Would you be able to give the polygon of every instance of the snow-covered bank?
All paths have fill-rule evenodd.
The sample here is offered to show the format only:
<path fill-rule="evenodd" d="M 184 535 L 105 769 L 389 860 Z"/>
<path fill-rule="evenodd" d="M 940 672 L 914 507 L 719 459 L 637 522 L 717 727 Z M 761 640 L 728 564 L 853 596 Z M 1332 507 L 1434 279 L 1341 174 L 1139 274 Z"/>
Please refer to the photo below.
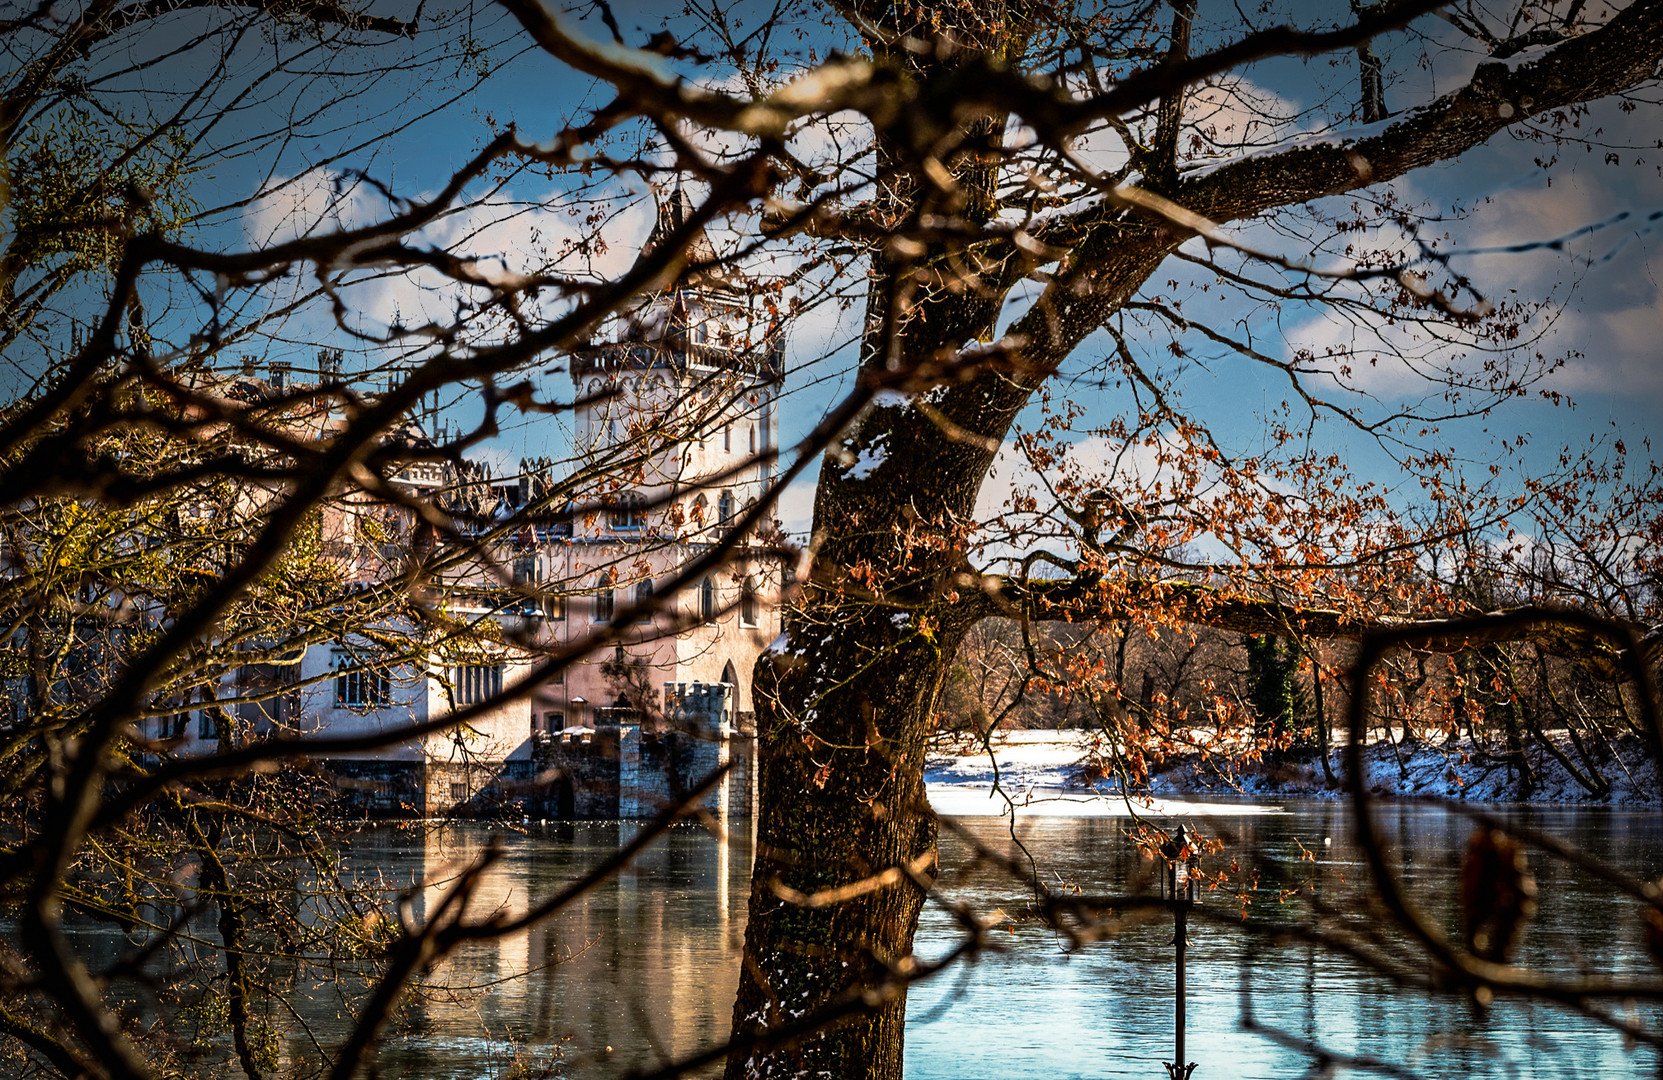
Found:
<path fill-rule="evenodd" d="M 1147 790 L 1127 795 L 1102 784 L 1093 787 L 1082 780 L 1089 732 L 1012 732 L 995 741 L 992 754 L 978 747 L 941 750 L 931 756 L 924 774 L 932 806 L 949 817 L 1004 813 L 1011 804 L 1023 816 L 1123 816 L 1131 813 L 1215 815 L 1278 812 L 1260 800 L 1293 797 L 1340 797 L 1340 787 L 1327 779 L 1316 757 L 1271 765 L 1255 763 L 1239 767 L 1220 759 L 1187 758 L 1172 762 L 1151 777 Z M 1481 802 L 1593 803 L 1607 805 L 1655 805 L 1661 800 L 1657 771 L 1635 740 L 1619 740 L 1609 753 L 1595 760 L 1611 789 L 1598 796 L 1581 784 L 1548 751 L 1536 746 L 1525 752 L 1534 781 L 1526 785 L 1516 764 L 1473 748 L 1417 742 L 1396 746 L 1380 741 L 1365 749 L 1365 768 L 1371 790 L 1384 794 L 1435 796 Z M 1183 797 L 1199 795 L 1215 798 L 1246 797 L 1255 802 L 1199 802 Z M 1329 760 L 1337 777 L 1341 773 L 1341 755 L 1336 751 Z"/>
<path fill-rule="evenodd" d="M 1381 739 L 1365 748 L 1362 765 L 1370 790 L 1380 794 L 1424 796 L 1488 803 L 1592 804 L 1622 806 L 1651 806 L 1661 801 L 1658 771 L 1633 737 L 1616 741 L 1615 752 L 1596 756 L 1599 773 L 1610 787 L 1598 794 L 1580 782 L 1542 746 L 1528 745 L 1523 755 L 1531 775 L 1527 780 L 1517 761 L 1470 745 L 1413 742 L 1394 745 Z M 1336 797 L 1342 795 L 1340 784 L 1329 780 L 1314 754 L 1304 759 L 1248 766 L 1237 771 L 1192 761 L 1169 767 L 1151 779 L 1152 792 L 1211 792 L 1280 797 Z M 1329 759 L 1336 781 L 1343 776 L 1343 754 L 1335 750 Z M 1584 776 L 1597 784 L 1598 778 L 1584 768 Z M 1574 762 L 1572 747 L 1559 747 Z"/>
<path fill-rule="evenodd" d="M 1084 786 L 1077 781 L 1089 738 L 1085 732 L 1012 732 L 995 743 L 992 755 L 981 749 L 933 754 L 928 763 L 925 776 L 929 800 L 937 813 L 947 816 L 998 816 L 1014 810 L 1019 817 L 1127 817 L 1137 815 L 1172 816 L 1242 816 L 1281 813 L 1281 807 L 1261 802 L 1199 802 L 1150 793 L 1125 794 Z"/>

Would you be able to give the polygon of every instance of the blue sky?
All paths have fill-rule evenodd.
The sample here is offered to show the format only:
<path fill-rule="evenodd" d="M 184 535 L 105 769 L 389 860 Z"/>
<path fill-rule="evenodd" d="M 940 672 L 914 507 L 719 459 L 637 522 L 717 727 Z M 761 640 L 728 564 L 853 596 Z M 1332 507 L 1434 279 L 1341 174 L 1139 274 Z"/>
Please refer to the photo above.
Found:
<path fill-rule="evenodd" d="M 292 234 L 295 221 L 363 222 L 388 213 L 388 200 L 351 176 L 359 168 L 407 196 L 429 193 L 496 130 L 512 122 L 529 142 L 545 138 L 610 95 L 526 47 L 507 18 L 491 11 L 472 26 L 489 77 L 451 99 L 417 74 L 395 74 L 348 108 L 346 125 L 317 124 L 275 156 L 228 158 L 213 169 L 211 190 L 226 204 L 248 198 L 259 184 L 282 183 L 280 192 L 222 212 L 203 239 L 251 243 Z M 1663 398 L 1663 298 L 1658 234 L 1628 224 L 1529 252 L 1456 256 L 1453 264 L 1491 298 L 1551 300 L 1526 326 L 1529 353 L 1566 361 L 1534 388 L 1561 395 L 1559 405 L 1536 395 L 1506 403 L 1484 419 L 1445 425 L 1438 436 L 1478 465 L 1498 457 L 1497 441 L 1529 435 L 1524 468 L 1546 468 L 1561 446 L 1624 438 L 1639 461 Z M 1606 102 L 1578 119 L 1574 134 L 1588 141 L 1557 146 L 1531 136 L 1543 123 L 1393 185 L 1394 197 L 1431 215 L 1422 232 L 1448 251 L 1546 242 L 1630 210 L 1638 218 L 1663 205 L 1663 149 L 1657 148 L 1655 109 L 1626 113 Z M 599 208 L 610 247 L 585 268 L 602 276 L 623 270 L 651 224 L 644 183 L 631 177 L 587 193 L 616 204 L 578 203 L 570 180 L 525 173 L 491 193 L 488 205 L 449 217 L 423 234 L 428 242 L 527 265 L 581 231 L 583 215 Z M 1197 122 L 1234 129 L 1252 142 L 1333 126 L 1356 78 L 1346 56 L 1260 63 L 1242 73 L 1244 81 L 1208 90 L 1196 110 Z M 1281 375 L 1189 335 L 1181 359 L 1160 333 L 1132 341 L 1151 364 L 1172 375 L 1185 403 L 1239 453 L 1262 444 L 1262 418 L 1286 397 Z M 1354 325 L 1313 307 L 1290 303 L 1273 308 L 1202 290 L 1210 276 L 1179 265 L 1157 274 L 1148 293 L 1184 298 L 1186 315 L 1206 318 L 1276 358 L 1365 340 Z M 782 431 L 786 444 L 813 424 L 846 383 L 859 307 L 815 306 L 794 326 Z M 1388 65 L 1387 106 L 1400 109 L 1465 77 L 1479 57 L 1450 47 L 1456 35 L 1433 19 L 1414 34 L 1395 34 L 1379 43 Z M 367 281 L 350 291 L 358 325 L 367 331 L 450 309 L 456 296 L 415 281 Z M 1355 365 L 1363 410 L 1391 410 L 1427 391 L 1399 362 Z M 1091 368 L 1110 346 L 1100 337 L 1079 350 L 1060 385 L 1102 418 L 1126 409 L 1126 398 L 1092 386 Z M 1329 423 L 1314 430 L 1314 444 L 1343 453 L 1358 471 L 1391 483 L 1400 478 L 1388 454 L 1370 441 Z M 312 343 L 341 339 L 324 312 L 317 310 L 290 322 L 259 351 L 268 358 L 307 360 Z M 1237 233 L 1246 243 L 1292 258 L 1332 265 L 1335 250 L 1312 252 L 1308 232 L 1289 224 L 1248 226 Z M 507 431 L 491 451 L 508 463 L 527 453 L 560 453 L 563 436 L 543 420 Z M 665 17 L 656 7 L 613 5 L 632 44 L 660 28 Z M 392 128 L 412 117 L 424 117 L 383 145 L 337 157 L 368 125 Z M 805 527 L 811 494 L 805 489 L 787 494 L 783 514 L 792 527 Z M 1284 131 L 1248 126 L 1244 101 L 1287 117 Z M 805 18 L 798 47 L 824 50 L 832 30 Z M 1201 33 L 1231 17 L 1234 6 L 1202 6 Z M 733 84 L 729 72 L 716 64 L 688 69 L 709 82 Z M 1355 236 L 1390 246 L 1403 238 L 1383 230 Z M 839 285 L 857 299 L 862 286 L 852 272 Z M 598 38 L 608 34 L 592 11 L 583 24 Z M 548 389 L 565 392 L 570 384 L 557 374 L 544 379 Z M 1293 280 L 1261 266 L 1252 272 L 1269 281 Z M 632 149 L 633 136 L 623 136 L 613 149 Z"/>

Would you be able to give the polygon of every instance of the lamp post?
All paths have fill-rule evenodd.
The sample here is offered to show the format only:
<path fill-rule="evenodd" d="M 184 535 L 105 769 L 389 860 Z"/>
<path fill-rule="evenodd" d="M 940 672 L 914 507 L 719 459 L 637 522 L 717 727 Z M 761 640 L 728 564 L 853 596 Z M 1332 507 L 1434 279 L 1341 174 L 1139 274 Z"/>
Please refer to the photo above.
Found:
<path fill-rule="evenodd" d="M 1163 845 L 1162 850 L 1168 861 L 1166 888 L 1167 899 L 1174 913 L 1176 978 L 1175 993 L 1175 1043 L 1174 1062 L 1163 1062 L 1169 1074 L 1169 1080 L 1188 1080 L 1196 1067 L 1195 1062 L 1186 1062 L 1185 1045 L 1185 1006 L 1186 984 L 1185 958 L 1187 942 L 1187 912 L 1195 902 L 1195 883 L 1191 873 L 1188 839 L 1184 828 L 1181 824 L 1175 834 Z"/>

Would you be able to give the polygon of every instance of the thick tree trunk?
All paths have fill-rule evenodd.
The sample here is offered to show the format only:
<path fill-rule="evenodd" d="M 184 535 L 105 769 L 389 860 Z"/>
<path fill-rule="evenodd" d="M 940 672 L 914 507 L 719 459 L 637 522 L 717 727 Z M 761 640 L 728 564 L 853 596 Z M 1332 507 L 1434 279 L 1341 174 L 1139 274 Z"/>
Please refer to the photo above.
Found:
<path fill-rule="evenodd" d="M 727 1072 L 729 1079 L 785 1076 L 900 1077 L 906 982 L 918 915 L 935 868 L 936 820 L 924 796 L 923 765 L 934 706 L 970 620 L 956 614 L 950 587 L 963 564 L 960 546 L 943 522 L 965 521 L 992 456 L 983 446 L 944 440 L 907 405 L 875 405 L 848 438 L 853 459 L 826 462 L 815 518 L 829 529 L 799 607 L 789 614 L 784 644 L 759 662 L 754 691 L 760 754 L 760 814 L 744 961 Z M 810 1032 L 800 1030 L 819 1017 L 832 1021 Z"/>
<path fill-rule="evenodd" d="M 853 632 L 821 637 L 814 626 L 797 619 L 790 640 L 814 642 L 801 653 L 785 652 L 759 670 L 756 696 L 759 735 L 764 745 L 760 774 L 762 807 L 743 970 L 733 1023 L 740 1044 L 729 1058 L 727 1077 L 900 1077 L 906 999 L 902 987 L 924 896 L 921 886 L 933 877 L 937 822 L 925 799 L 922 772 L 928 722 L 952 652 L 871 607 Z M 801 1035 L 802 1022 L 818 1015 L 836 1018 L 818 1030 Z"/>

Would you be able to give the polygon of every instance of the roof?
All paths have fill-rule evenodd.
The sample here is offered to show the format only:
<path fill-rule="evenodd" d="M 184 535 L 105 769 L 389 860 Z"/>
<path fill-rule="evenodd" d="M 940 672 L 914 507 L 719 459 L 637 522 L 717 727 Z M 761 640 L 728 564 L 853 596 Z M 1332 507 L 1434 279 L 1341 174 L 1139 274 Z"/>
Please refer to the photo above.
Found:
<path fill-rule="evenodd" d="M 718 257 L 714 246 L 702 226 L 694 231 L 683 252 L 686 262 L 694 267 L 705 266 L 709 269 L 684 270 L 675 284 L 676 289 L 690 287 L 729 290 L 735 288 L 716 265 Z M 643 251 L 650 251 L 684 226 L 694 213 L 692 200 L 679 181 L 667 195 L 661 195 L 655 188 L 654 197 L 657 207 L 657 219 Z"/>

